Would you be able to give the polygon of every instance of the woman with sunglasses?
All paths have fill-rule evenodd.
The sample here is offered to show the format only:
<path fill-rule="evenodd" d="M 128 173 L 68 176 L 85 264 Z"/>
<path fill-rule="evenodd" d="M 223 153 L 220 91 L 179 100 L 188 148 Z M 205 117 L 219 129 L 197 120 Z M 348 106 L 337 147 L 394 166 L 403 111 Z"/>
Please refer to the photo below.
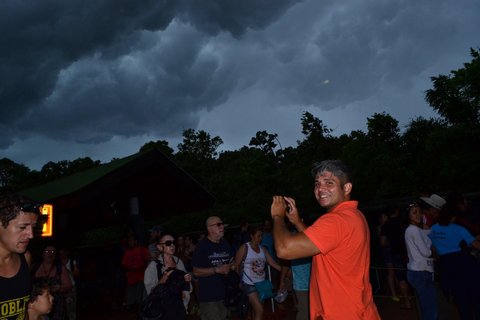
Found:
<path fill-rule="evenodd" d="M 169 235 L 165 235 L 158 239 L 156 245 L 160 253 L 158 260 L 155 260 L 150 263 L 145 272 L 144 283 L 148 295 L 157 285 L 167 285 L 167 280 L 175 269 L 181 270 L 185 272 L 184 279 L 187 283 L 191 281 L 191 276 L 186 271 L 182 260 L 174 255 L 175 251 L 175 242 L 173 237 Z M 165 312 L 165 320 L 186 319 L 186 311 L 182 299 L 182 292 L 180 291 L 174 298 L 162 298 L 163 309 Z M 159 278 L 159 272 L 160 270 L 161 277 Z M 157 268 L 157 264 L 160 269 L 159 271 Z"/>
<path fill-rule="evenodd" d="M 434 274 L 434 270 L 432 246 L 432 242 L 428 236 L 432 231 L 424 228 L 422 210 L 419 204 L 414 202 L 409 204 L 407 208 L 408 227 L 405 232 L 405 241 L 409 259 L 407 266 L 407 278 L 409 282 L 416 291 L 420 301 L 424 320 L 434 320 L 438 319 L 438 308 L 436 300 L 436 290 L 433 278 Z"/>
<path fill-rule="evenodd" d="M 34 278 L 45 278 L 49 282 L 51 291 L 54 298 L 54 305 L 52 311 L 49 315 L 52 320 L 63 320 L 66 314 L 65 307 L 65 293 L 72 290 L 72 284 L 67 270 L 63 264 L 57 259 L 56 252 L 56 248 L 53 246 L 47 246 L 42 254 L 42 261 L 33 266 L 32 271 Z"/>
<path fill-rule="evenodd" d="M 268 251 L 261 247 L 260 244 L 263 238 L 263 231 L 261 226 L 256 225 L 249 228 L 249 233 L 250 241 L 240 247 L 237 252 L 235 258 L 235 266 L 241 276 L 242 273 L 239 269 L 242 262 L 244 262 L 243 276 L 241 285 L 244 293 L 248 296 L 249 302 L 253 309 L 254 316 L 253 320 L 262 320 L 264 315 L 264 309 L 263 302 L 260 302 L 259 294 L 256 290 L 254 283 L 262 281 L 266 279 L 266 264 L 267 264 L 279 271 L 282 270 L 280 264 L 272 258 Z"/>

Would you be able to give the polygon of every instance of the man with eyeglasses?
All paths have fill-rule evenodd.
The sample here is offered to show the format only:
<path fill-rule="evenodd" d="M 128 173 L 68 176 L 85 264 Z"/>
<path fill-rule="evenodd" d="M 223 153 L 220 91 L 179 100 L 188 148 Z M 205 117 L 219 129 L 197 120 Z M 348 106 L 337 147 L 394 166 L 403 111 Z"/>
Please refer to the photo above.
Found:
<path fill-rule="evenodd" d="M 29 267 L 31 262 L 31 256 L 27 249 L 28 244 L 33 237 L 33 229 L 36 225 L 38 217 L 40 213 L 40 206 L 28 198 L 20 195 L 11 195 L 5 197 L 0 200 L 0 307 L 0 318 L 5 320 L 24 319 L 30 295 L 31 279 Z"/>
<path fill-rule="evenodd" d="M 211 216 L 206 221 L 206 225 L 208 233 L 207 237 L 197 243 L 194 253 L 192 263 L 194 276 L 198 278 L 199 290 L 198 301 L 199 299 L 201 318 L 203 320 L 223 320 L 228 318 L 229 314 L 229 310 L 224 306 L 225 291 L 224 276 L 234 269 L 233 263 L 230 260 L 230 247 L 228 242 L 223 238 L 226 226 L 218 216 Z"/>

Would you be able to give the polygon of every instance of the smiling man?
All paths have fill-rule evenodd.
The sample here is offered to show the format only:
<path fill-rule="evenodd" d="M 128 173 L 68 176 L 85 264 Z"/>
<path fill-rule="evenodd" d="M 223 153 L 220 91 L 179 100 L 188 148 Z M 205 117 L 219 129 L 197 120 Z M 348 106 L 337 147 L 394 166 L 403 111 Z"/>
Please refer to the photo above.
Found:
<path fill-rule="evenodd" d="M 12 195 L 4 197 L 0 201 L 0 291 L 0 318 L 9 320 L 12 319 L 24 319 L 30 295 L 31 278 L 29 269 L 31 257 L 27 249 L 29 242 L 33 237 L 33 229 L 36 224 L 40 211 L 40 206 L 36 204 L 30 199 L 20 195 Z"/>
<path fill-rule="evenodd" d="M 367 222 L 364 216 L 357 208 L 359 202 L 350 200 L 350 195 L 352 188 L 352 174 L 343 162 L 336 160 L 328 160 L 315 164 L 312 173 L 315 179 L 314 194 L 320 206 L 326 209 L 327 213 L 319 218 L 313 225 L 307 228 L 301 221 L 294 200 L 288 197 L 274 196 L 271 210 L 271 215 L 274 221 L 274 239 L 277 255 L 281 258 L 290 260 L 313 256 L 310 284 L 310 318 L 327 320 L 332 319 L 369 319 L 380 319 L 377 309 L 373 301 L 371 286 L 369 282 L 370 247 L 370 236 Z M 293 223 L 299 232 L 293 235 L 286 227 L 285 216 Z"/>

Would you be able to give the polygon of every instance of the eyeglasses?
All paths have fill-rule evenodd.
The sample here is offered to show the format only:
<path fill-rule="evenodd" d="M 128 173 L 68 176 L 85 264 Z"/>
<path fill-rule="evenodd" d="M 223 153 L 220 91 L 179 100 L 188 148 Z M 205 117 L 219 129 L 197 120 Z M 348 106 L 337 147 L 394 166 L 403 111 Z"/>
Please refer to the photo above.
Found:
<path fill-rule="evenodd" d="M 160 243 L 160 245 L 164 245 L 168 247 L 174 245 L 175 245 L 176 241 L 175 243 L 175 240 L 168 240 L 163 243 Z"/>
<path fill-rule="evenodd" d="M 48 254 L 49 253 L 54 253 L 57 251 L 53 250 L 45 250 L 44 252 Z"/>
<path fill-rule="evenodd" d="M 0 210 L 14 206 L 18 206 L 20 211 L 26 212 L 30 212 L 38 214 L 40 214 L 40 211 L 43 206 L 42 204 L 31 203 L 27 202 L 22 202 L 24 203 L 17 203 L 5 206 L 0 208 Z"/>
<path fill-rule="evenodd" d="M 209 227 L 214 226 L 220 227 L 222 226 L 226 227 L 229 225 L 222 222 L 217 222 L 217 223 L 210 225 L 209 226 Z"/>

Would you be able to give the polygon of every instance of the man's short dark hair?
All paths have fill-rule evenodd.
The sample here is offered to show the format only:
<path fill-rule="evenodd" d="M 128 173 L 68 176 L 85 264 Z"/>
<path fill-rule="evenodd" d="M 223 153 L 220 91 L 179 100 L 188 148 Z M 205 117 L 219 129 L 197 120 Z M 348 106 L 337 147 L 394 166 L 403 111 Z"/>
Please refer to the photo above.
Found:
<path fill-rule="evenodd" d="M 9 222 L 17 217 L 23 209 L 24 212 L 30 212 L 38 214 L 40 213 L 39 208 L 39 204 L 36 203 L 31 199 L 25 196 L 18 194 L 4 196 L 0 201 L 0 220 L 4 228 L 8 227 Z"/>
<path fill-rule="evenodd" d="M 48 280 L 45 278 L 40 278 L 42 277 L 38 278 L 33 278 L 32 281 L 32 287 L 30 295 L 30 299 L 29 302 L 33 302 L 37 301 L 38 296 L 42 295 L 45 289 L 50 290 L 50 286 Z"/>
<path fill-rule="evenodd" d="M 242 227 L 247 225 L 248 223 L 247 219 L 244 217 L 240 217 L 238 220 L 239 226 Z"/>
<path fill-rule="evenodd" d="M 353 183 L 353 174 L 343 162 L 339 160 L 323 160 L 325 161 L 315 163 L 312 172 L 313 177 L 315 178 L 319 175 L 327 172 L 331 172 L 333 176 L 337 177 L 340 181 L 342 190 L 343 190 L 343 186 L 347 183 Z"/>
<path fill-rule="evenodd" d="M 132 234 L 128 237 L 130 238 L 131 236 L 134 240 L 139 241 L 139 236 L 138 235 L 134 233 L 135 234 Z"/>
<path fill-rule="evenodd" d="M 437 219 L 440 226 L 447 226 L 451 223 L 451 219 L 455 217 L 459 217 L 461 215 L 461 211 L 459 207 L 454 204 L 450 203 L 446 203 L 448 204 L 443 205 L 439 212 Z"/>

